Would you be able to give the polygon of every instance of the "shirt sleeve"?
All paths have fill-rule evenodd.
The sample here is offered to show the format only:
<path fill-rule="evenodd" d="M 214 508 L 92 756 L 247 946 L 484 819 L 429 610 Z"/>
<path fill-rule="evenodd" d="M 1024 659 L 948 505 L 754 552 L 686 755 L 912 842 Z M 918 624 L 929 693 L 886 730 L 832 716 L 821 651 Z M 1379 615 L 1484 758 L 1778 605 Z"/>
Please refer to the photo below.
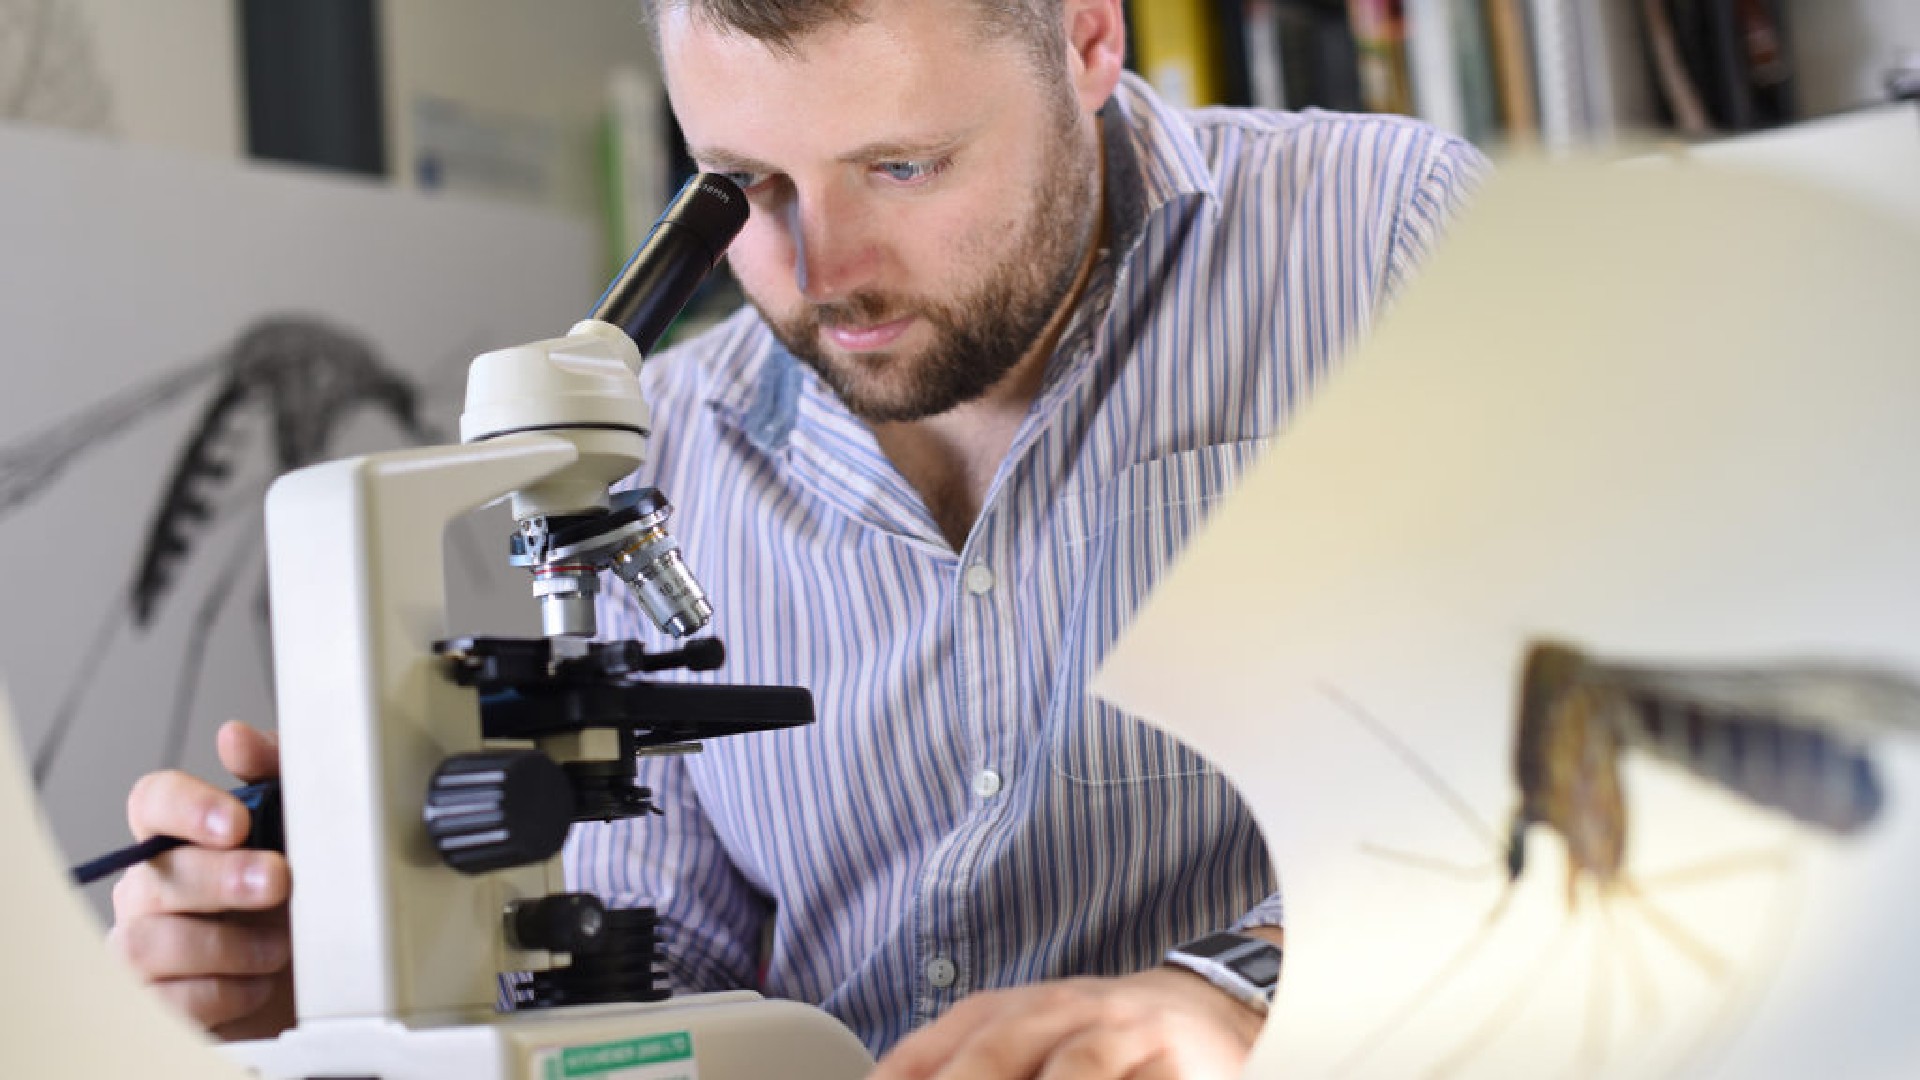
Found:
<path fill-rule="evenodd" d="M 1281 891 L 1277 890 L 1235 922 L 1231 928 L 1235 932 L 1257 927 L 1284 927 L 1284 910 Z"/>
<path fill-rule="evenodd" d="M 1382 291 L 1388 299 L 1397 296 L 1434 249 L 1448 224 L 1459 214 L 1492 169 L 1489 160 L 1470 143 L 1452 136 L 1437 136 L 1426 158 L 1424 172 L 1401 208 L 1393 229 Z"/>
<path fill-rule="evenodd" d="M 770 911 L 770 902 L 741 875 L 699 804 L 698 793 L 681 757 L 641 757 L 636 781 L 649 789 L 662 814 L 606 823 L 582 823 L 570 831 L 565 854 L 569 889 L 595 894 L 611 908 L 653 906 L 659 914 L 660 938 L 668 978 L 677 993 L 756 988 L 760 937 Z"/>

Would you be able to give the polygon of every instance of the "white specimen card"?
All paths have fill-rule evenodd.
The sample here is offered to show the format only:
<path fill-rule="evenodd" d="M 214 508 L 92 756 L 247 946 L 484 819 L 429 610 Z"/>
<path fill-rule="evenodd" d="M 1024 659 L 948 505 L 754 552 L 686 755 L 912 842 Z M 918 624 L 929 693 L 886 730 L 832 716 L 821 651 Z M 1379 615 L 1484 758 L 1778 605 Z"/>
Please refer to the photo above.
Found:
<path fill-rule="evenodd" d="M 1625 864 L 1613 875 L 1570 863 L 1560 834 L 1537 823 L 1526 833 L 1524 869 L 1509 887 L 1508 831 L 1521 795 L 1515 760 L 1520 665 L 1530 642 L 1560 640 L 1595 658 L 1683 668 L 1861 662 L 1898 680 L 1920 680 L 1920 235 L 1905 221 L 1809 188 L 1708 166 L 1664 170 L 1510 165 L 1492 180 L 1380 327 L 1220 509 L 1106 661 L 1096 692 L 1172 731 L 1219 764 L 1254 806 L 1284 886 L 1289 942 L 1280 992 L 1252 1076 L 1907 1076 L 1920 1051 L 1911 1005 L 1920 987 L 1920 718 L 1897 710 L 1826 718 L 1809 731 L 1860 758 L 1882 800 L 1865 829 L 1840 837 L 1633 748 L 1569 771 L 1564 787 L 1611 763 L 1624 781 Z"/>

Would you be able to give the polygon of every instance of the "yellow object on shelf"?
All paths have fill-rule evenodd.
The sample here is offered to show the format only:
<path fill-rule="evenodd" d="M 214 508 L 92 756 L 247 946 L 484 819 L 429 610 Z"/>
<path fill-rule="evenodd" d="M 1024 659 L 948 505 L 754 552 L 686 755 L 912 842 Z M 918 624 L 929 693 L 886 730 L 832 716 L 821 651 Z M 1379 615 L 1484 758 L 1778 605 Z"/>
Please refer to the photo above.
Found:
<path fill-rule="evenodd" d="M 1226 83 L 1218 10 L 1210 0 L 1132 0 L 1134 47 L 1139 70 L 1172 105 L 1187 107 L 1225 103 Z"/>

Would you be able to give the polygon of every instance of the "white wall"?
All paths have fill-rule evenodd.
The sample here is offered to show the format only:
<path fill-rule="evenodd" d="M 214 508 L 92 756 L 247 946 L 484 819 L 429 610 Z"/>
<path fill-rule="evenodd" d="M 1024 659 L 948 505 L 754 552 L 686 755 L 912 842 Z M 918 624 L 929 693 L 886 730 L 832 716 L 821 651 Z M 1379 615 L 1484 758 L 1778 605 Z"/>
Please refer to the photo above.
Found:
<path fill-rule="evenodd" d="M 500 140 L 538 160 L 521 162 L 539 173 L 533 186 L 487 185 L 468 174 L 454 189 L 532 202 L 597 219 L 601 216 L 600 122 L 606 107 L 608 75 L 619 66 L 634 67 L 652 80 L 655 66 L 640 13 L 641 0 L 384 0 L 380 5 L 390 172 L 401 186 L 416 185 L 418 110 L 427 99 L 458 115 L 470 140 Z M 128 141 L 229 160 L 246 157 L 236 0 L 54 0 L 62 18 L 80 27 L 85 62 L 104 81 L 107 101 L 105 131 Z M 0 22 L 27 26 L 43 0 L 0 0 Z M 0 86 L 10 85 L 9 54 L 0 50 Z"/>
<path fill-rule="evenodd" d="M 417 183 L 418 112 L 423 99 L 454 102 L 475 139 L 492 134 L 515 146 L 534 146 L 544 138 L 549 152 L 542 162 L 545 202 L 583 215 L 601 213 L 600 123 L 607 103 L 608 75 L 619 66 L 637 67 L 651 76 L 655 66 L 641 15 L 641 0 L 387 0 L 381 5 L 383 43 L 387 64 L 388 146 L 391 172 L 403 186 Z"/>
<path fill-rule="evenodd" d="M 1920 53 L 1920 0 L 1788 0 L 1788 17 L 1798 63 L 1800 108 L 1807 116 L 1821 115 L 1885 98 L 1884 77 L 1901 56 Z"/>
<path fill-rule="evenodd" d="M 245 155 L 244 118 L 240 105 L 240 71 L 234 0 L 76 0 L 76 5 L 93 34 L 95 56 L 111 88 L 112 130 L 130 141 L 233 159 Z"/>

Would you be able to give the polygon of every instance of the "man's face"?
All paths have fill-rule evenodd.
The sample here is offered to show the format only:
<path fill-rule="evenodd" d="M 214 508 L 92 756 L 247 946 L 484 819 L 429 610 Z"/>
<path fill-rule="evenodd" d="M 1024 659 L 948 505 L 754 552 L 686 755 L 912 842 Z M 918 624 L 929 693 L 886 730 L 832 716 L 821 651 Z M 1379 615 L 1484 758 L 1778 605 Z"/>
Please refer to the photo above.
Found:
<path fill-rule="evenodd" d="M 978 397 L 1001 379 L 1039 337 L 1075 280 L 1098 207 L 1096 153 L 1090 125 L 1063 76 L 1047 86 L 1019 41 L 983 42 L 968 4 L 922 0 L 874 0 L 864 23 L 825 26 L 799 39 L 795 55 L 711 26 L 671 4 L 661 15 L 660 35 L 669 94 L 697 164 L 744 181 L 754 213 L 728 255 L 746 294 L 788 349 L 815 368 L 854 413 L 872 422 L 899 422 L 935 415 Z"/>

